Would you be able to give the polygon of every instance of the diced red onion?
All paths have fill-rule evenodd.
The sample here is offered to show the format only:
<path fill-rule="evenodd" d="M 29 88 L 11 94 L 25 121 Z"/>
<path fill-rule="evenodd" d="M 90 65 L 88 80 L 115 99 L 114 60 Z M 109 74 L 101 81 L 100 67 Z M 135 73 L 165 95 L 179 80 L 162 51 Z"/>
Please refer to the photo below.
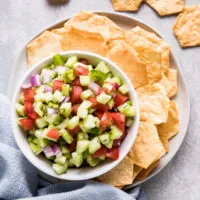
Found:
<path fill-rule="evenodd" d="M 47 85 L 44 86 L 44 91 L 47 92 L 52 92 L 53 90 L 53 88 Z"/>
<path fill-rule="evenodd" d="M 20 87 L 23 89 L 27 89 L 31 87 L 32 85 L 30 82 L 28 83 L 29 82 L 25 83 Z"/>
<path fill-rule="evenodd" d="M 116 90 L 119 88 L 119 87 L 118 83 L 114 83 L 114 86 Z"/>
<path fill-rule="evenodd" d="M 98 95 L 100 88 L 100 86 L 94 82 L 91 82 L 88 87 L 89 87 L 89 89 L 93 91 L 95 94 L 96 95 Z"/>
<path fill-rule="evenodd" d="M 33 75 L 31 78 L 31 83 L 32 87 L 39 86 L 41 85 L 40 76 L 39 74 L 35 74 L 37 75 Z"/>
<path fill-rule="evenodd" d="M 64 98 L 61 103 L 63 103 L 67 102 L 70 98 L 71 97 L 64 97 Z"/>
<path fill-rule="evenodd" d="M 57 66 L 53 71 L 59 74 L 63 74 L 68 68 L 63 66 Z"/>
<path fill-rule="evenodd" d="M 54 108 L 47 107 L 47 114 L 50 115 L 57 114 L 58 113 L 58 109 L 54 109 Z"/>
<path fill-rule="evenodd" d="M 58 145 L 57 144 L 53 144 L 52 146 L 51 144 L 51 147 L 53 151 L 55 156 L 58 157 L 62 155 L 62 153 Z"/>
<path fill-rule="evenodd" d="M 55 154 L 52 148 L 50 147 L 52 146 L 47 146 L 43 148 L 43 151 L 46 157 L 49 158 L 55 155 Z"/>

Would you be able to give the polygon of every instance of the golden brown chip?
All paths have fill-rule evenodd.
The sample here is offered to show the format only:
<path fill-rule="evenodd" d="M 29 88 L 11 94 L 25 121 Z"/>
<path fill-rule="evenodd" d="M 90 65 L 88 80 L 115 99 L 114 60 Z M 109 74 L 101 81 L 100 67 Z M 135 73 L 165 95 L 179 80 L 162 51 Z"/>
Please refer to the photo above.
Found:
<path fill-rule="evenodd" d="M 142 168 L 136 165 L 134 165 L 133 176 L 133 182 L 135 179 L 142 169 Z"/>
<path fill-rule="evenodd" d="M 49 31 L 46 31 L 44 32 L 32 41 L 27 45 L 27 49 L 28 63 L 30 67 L 37 63 L 44 58 L 48 56 L 54 55 L 54 54 L 59 52 L 63 49 L 61 49 L 60 41 L 61 37 L 58 35 Z"/>
<path fill-rule="evenodd" d="M 135 88 L 137 88 L 147 84 L 148 82 L 146 74 L 146 66 L 137 58 L 136 53 L 133 49 L 132 49 L 123 41 L 116 41 L 112 42 L 110 50 L 108 52 L 107 56 L 108 58 L 119 66 L 125 72 L 132 82 Z"/>
<path fill-rule="evenodd" d="M 98 180 L 104 183 L 114 185 L 112 186 L 119 187 L 125 185 L 131 184 L 132 183 L 133 169 L 133 163 L 131 159 L 127 157 L 125 157 L 125 159 L 120 162 L 117 166 L 110 171 L 105 174 L 102 175 L 98 177 Z"/>
<path fill-rule="evenodd" d="M 124 37 L 124 35 L 125 31 L 119 27 L 112 21 L 108 18 L 107 17 L 96 14 L 89 12 L 82 11 L 76 15 L 69 20 L 64 24 L 64 27 L 67 29 L 71 27 L 82 32 L 86 32 L 88 36 L 90 34 L 94 35 L 95 34 L 97 38 L 100 37 L 104 39 L 106 41 L 114 39 L 119 39 Z"/>
<path fill-rule="evenodd" d="M 195 46 L 200 45 L 200 19 L 200 5 L 194 5 L 190 6 L 185 6 L 183 12 L 179 14 L 173 27 L 174 33 L 178 40 L 181 46 L 184 47 Z"/>
<path fill-rule="evenodd" d="M 160 161 L 159 159 L 158 161 L 157 161 L 153 163 L 146 169 L 142 169 L 136 178 L 136 180 L 144 180 L 152 171 L 155 167 L 157 167 Z"/>
<path fill-rule="evenodd" d="M 136 51 L 139 58 L 146 64 L 147 68 L 147 76 L 150 83 L 152 83 L 160 79 L 161 77 L 162 71 L 167 73 L 169 66 L 169 58 L 170 48 L 168 44 L 163 40 L 157 36 L 153 33 L 147 31 L 138 26 L 131 30 L 126 32 L 126 42 Z"/>
<path fill-rule="evenodd" d="M 158 128 L 158 133 L 164 147 L 166 152 L 170 151 L 169 150 L 168 136 L 168 132 L 165 132 L 161 130 Z M 158 126 L 159 128 L 159 125 Z"/>
<path fill-rule="evenodd" d="M 167 120 L 168 116 L 169 106 L 170 106 L 169 99 L 167 96 L 166 92 L 161 84 L 155 83 L 152 85 L 148 85 L 138 88 L 136 91 L 138 95 L 139 102 L 140 108 L 140 120 L 146 122 L 148 122 L 154 124 L 158 124 L 165 123 Z"/>
<path fill-rule="evenodd" d="M 165 154 L 165 150 L 159 137 L 158 134 L 156 127 L 157 126 L 148 123 L 140 122 L 140 124 L 137 137 L 136 138 L 135 142 L 130 152 L 128 155 L 134 163 L 136 165 L 145 169 L 146 169 L 154 162 L 159 159 Z M 131 152 L 132 150 L 134 152 L 132 153 Z M 131 154 L 132 155 L 134 156 L 132 158 Z"/>
<path fill-rule="evenodd" d="M 145 2 L 153 8 L 160 16 L 164 16 L 173 14 L 178 13 L 182 11 L 184 7 L 184 0 L 145 0 Z"/>
<path fill-rule="evenodd" d="M 167 122 L 159 125 L 158 125 L 157 129 L 158 128 L 159 135 L 163 135 L 163 137 L 167 137 L 169 139 L 171 138 L 179 132 L 179 116 L 178 107 L 175 102 L 176 101 L 171 101 L 170 104 L 170 106 L 168 118 Z"/>
<path fill-rule="evenodd" d="M 112 0 L 113 6 L 116 11 L 137 11 L 139 7 L 143 0 Z"/>

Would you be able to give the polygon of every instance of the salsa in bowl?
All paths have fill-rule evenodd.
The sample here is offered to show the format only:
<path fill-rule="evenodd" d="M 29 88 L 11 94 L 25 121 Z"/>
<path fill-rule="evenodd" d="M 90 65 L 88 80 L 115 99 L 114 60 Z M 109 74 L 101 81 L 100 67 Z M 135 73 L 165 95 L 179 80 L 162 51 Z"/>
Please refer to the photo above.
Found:
<path fill-rule="evenodd" d="M 77 51 L 65 52 L 43 60 L 27 73 L 23 79 L 16 92 L 13 102 L 13 109 L 12 122 L 15 138 L 20 148 L 27 158 L 32 163 L 39 169 L 48 175 L 67 180 L 82 180 L 96 177 L 110 170 L 118 164 L 126 155 L 132 146 L 137 133 L 139 122 L 139 109 L 136 94 L 130 81 L 121 69 L 107 59 L 93 53 Z"/>

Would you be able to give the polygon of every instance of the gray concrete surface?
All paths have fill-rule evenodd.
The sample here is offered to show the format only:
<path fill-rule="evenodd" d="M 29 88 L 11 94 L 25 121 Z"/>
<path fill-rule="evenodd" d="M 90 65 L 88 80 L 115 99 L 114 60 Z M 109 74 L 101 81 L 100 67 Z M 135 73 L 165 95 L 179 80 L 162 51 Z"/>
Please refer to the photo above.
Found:
<path fill-rule="evenodd" d="M 200 122 L 199 124 L 200 114 L 199 110 L 200 108 L 200 47 L 190 48 L 184 50 L 180 48 L 172 32 L 172 26 L 175 20 L 175 16 L 170 17 L 160 18 L 151 8 L 144 4 L 143 4 L 137 13 L 128 13 L 132 17 L 136 16 L 157 29 L 171 45 L 176 57 L 180 62 L 191 96 L 191 117 L 188 132 L 183 144 L 175 157 L 161 173 L 143 185 L 144 188 L 149 200 L 200 200 Z M 110 0 L 71 0 L 66 4 L 57 6 L 49 4 L 47 0 L 0 0 L 0 78 L 0 92 L 5 93 L 7 92 L 8 79 L 12 68 L 13 61 L 19 50 L 28 39 L 43 28 L 65 17 L 75 14 L 80 10 L 101 11 L 113 11 Z M 186 4 L 200 4 L 200 0 L 186 0 Z"/>

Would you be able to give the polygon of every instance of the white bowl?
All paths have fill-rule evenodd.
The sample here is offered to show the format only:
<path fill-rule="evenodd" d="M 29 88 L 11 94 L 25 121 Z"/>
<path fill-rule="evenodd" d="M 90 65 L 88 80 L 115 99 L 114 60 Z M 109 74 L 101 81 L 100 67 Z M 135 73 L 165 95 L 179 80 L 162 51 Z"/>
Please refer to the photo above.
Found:
<path fill-rule="evenodd" d="M 124 72 L 117 66 L 109 60 L 103 57 L 93 53 L 82 51 L 70 51 L 66 52 L 59 53 L 63 56 L 69 57 L 75 55 L 80 58 L 85 58 L 89 60 L 89 62 L 95 65 L 100 61 L 104 61 L 109 66 L 111 70 L 114 74 L 118 74 L 127 85 L 129 88 L 131 101 L 135 103 L 134 104 L 136 109 L 136 114 L 134 122 L 132 126 L 128 129 L 128 133 L 126 137 L 122 143 L 120 147 L 120 152 L 119 159 L 115 161 L 111 161 L 107 160 L 101 163 L 97 166 L 93 168 L 91 167 L 73 168 L 69 168 L 66 173 L 61 175 L 57 175 L 53 170 L 51 166 L 51 163 L 41 156 L 36 156 L 31 150 L 27 141 L 27 139 L 24 133 L 21 129 L 17 124 L 17 115 L 15 109 L 15 105 L 21 93 L 21 85 L 28 80 L 30 80 L 31 76 L 39 72 L 42 66 L 52 61 L 52 56 L 44 59 L 37 64 L 26 73 L 22 78 L 20 83 L 17 87 L 12 102 L 11 118 L 12 122 L 12 127 L 15 139 L 20 149 L 27 159 L 36 167 L 41 171 L 46 174 L 52 177 L 64 180 L 84 180 L 94 178 L 103 174 L 107 172 L 113 168 L 120 163 L 127 154 L 131 148 L 133 144 L 137 134 L 139 123 L 140 115 L 138 102 L 137 95 L 130 81 Z"/>

